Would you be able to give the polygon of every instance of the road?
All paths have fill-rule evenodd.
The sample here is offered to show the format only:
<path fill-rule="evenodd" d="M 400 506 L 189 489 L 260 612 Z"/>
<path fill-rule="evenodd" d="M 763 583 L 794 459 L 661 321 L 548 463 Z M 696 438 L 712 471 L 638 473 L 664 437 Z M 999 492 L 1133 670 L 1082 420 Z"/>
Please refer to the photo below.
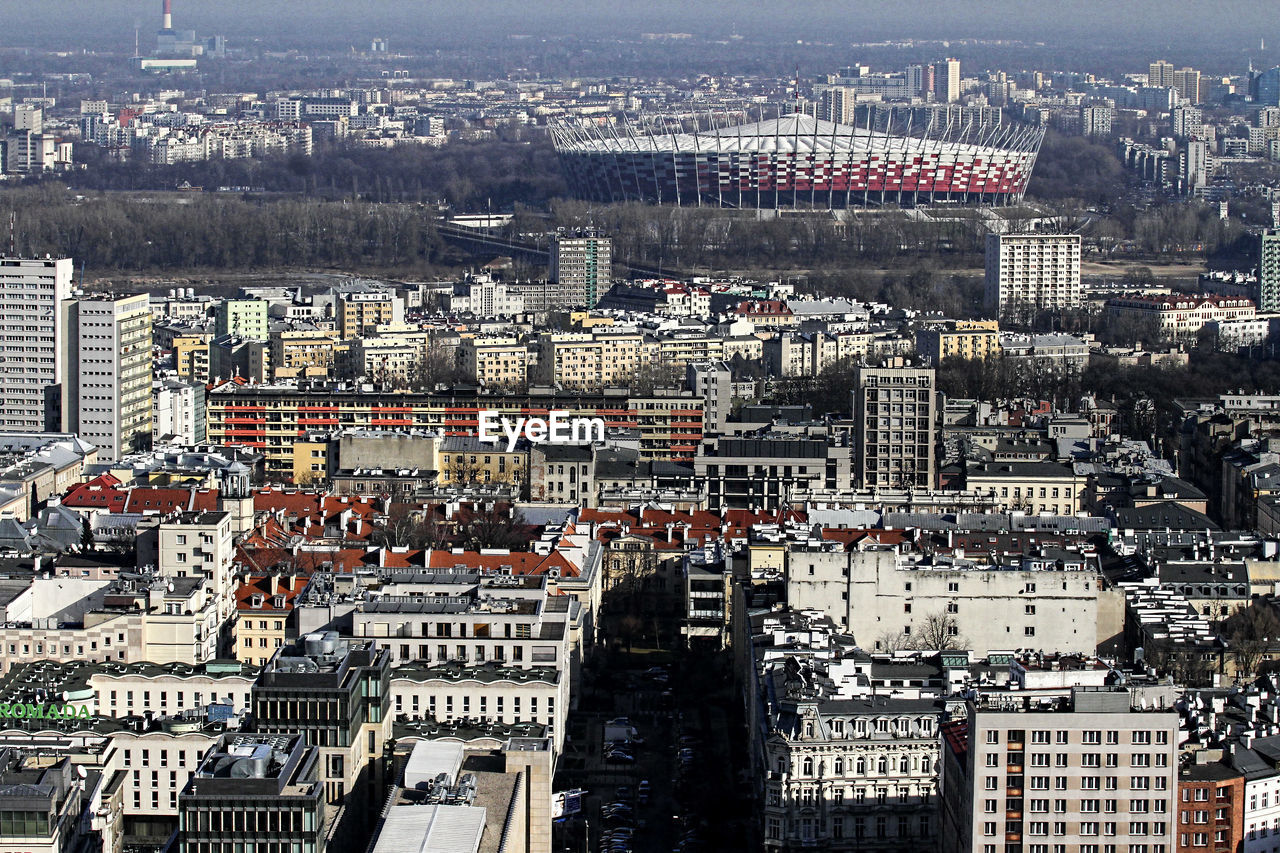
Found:
<path fill-rule="evenodd" d="M 589 792 L 584 799 L 584 819 L 565 820 L 557 830 L 555 850 L 609 852 L 602 844 L 602 835 L 612 825 L 602 817 L 601 808 L 608 803 L 622 801 L 634 808 L 634 818 L 624 822 L 635 830 L 628 848 L 635 853 L 745 851 L 749 806 L 736 783 L 736 770 L 746 755 L 723 658 L 677 658 L 664 654 L 616 654 L 607 661 L 587 670 L 578 710 L 570 714 L 565 752 L 555 790 L 579 787 Z M 627 717 L 644 742 L 634 748 L 635 765 L 605 762 L 602 740 L 604 722 L 619 717 Z M 642 675 L 659 661 L 670 661 L 666 682 Z M 642 780 L 649 780 L 652 794 L 645 802 L 635 795 Z M 692 749 L 691 757 L 681 762 L 680 748 Z M 627 846 L 614 846 L 613 853 L 623 853 Z M 619 787 L 631 789 L 620 798 Z"/>

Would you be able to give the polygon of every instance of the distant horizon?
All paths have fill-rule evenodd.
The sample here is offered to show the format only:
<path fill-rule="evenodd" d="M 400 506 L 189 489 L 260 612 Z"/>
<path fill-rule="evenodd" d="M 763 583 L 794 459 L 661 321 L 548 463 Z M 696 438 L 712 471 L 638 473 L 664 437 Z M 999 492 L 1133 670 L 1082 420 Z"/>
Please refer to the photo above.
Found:
<path fill-rule="evenodd" d="M 917 40 L 1011 40 L 1063 51 L 1077 46 L 1082 52 L 1122 50 L 1132 53 L 1135 71 L 1157 57 L 1180 63 L 1212 52 L 1268 65 L 1280 62 L 1280 50 L 1260 50 L 1262 38 L 1280 49 L 1280 21 L 1244 0 L 1164 2 L 1140 0 L 1119 4 L 1086 0 L 1063 0 L 1052 5 L 1001 0 L 936 3 L 923 14 L 903 16 L 901 4 L 877 0 L 854 3 L 814 0 L 801 6 L 769 0 L 749 4 L 711 0 L 694 5 L 663 0 L 642 4 L 601 4 L 575 0 L 471 0 L 467 4 L 382 0 L 349 3 L 282 0 L 268 4 L 229 0 L 214 4 L 172 0 L 175 28 L 194 29 L 202 36 L 225 35 L 235 49 L 257 41 L 274 47 L 339 51 L 366 50 L 372 38 L 387 38 L 392 51 L 494 46 L 517 34 L 540 38 L 637 39 L 644 33 L 687 32 L 699 39 L 726 39 L 734 33 L 754 42 L 783 45 L 807 40 L 837 49 L 857 43 Z M 144 47 L 160 26 L 162 0 L 51 0 L 38 5 L 0 0 L 0 12 L 8 23 L 0 48 L 33 47 L 48 50 L 110 50 L 132 44 L 136 24 Z"/>

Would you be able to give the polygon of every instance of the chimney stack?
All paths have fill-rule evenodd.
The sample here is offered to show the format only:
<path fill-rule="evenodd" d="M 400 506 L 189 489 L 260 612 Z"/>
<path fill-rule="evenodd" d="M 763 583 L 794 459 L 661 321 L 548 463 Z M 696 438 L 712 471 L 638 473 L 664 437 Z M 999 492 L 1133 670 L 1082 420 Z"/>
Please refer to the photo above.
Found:
<path fill-rule="evenodd" d="M 171 0 L 163 0 L 163 9 L 162 28 L 165 30 L 172 30 Z"/>

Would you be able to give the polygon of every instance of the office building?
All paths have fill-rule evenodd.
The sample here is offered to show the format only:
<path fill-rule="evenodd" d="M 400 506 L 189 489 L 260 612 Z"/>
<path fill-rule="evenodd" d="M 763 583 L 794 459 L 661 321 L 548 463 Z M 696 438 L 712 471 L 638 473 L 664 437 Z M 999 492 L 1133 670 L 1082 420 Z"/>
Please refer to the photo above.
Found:
<path fill-rule="evenodd" d="M 204 757 L 179 797 L 180 818 L 177 850 L 181 853 L 215 853 L 250 850 L 322 853 L 326 847 L 324 787 L 319 780 L 321 768 L 319 750 L 299 735 L 226 734 Z"/>
<path fill-rule="evenodd" d="M 593 308 L 598 300 L 611 286 L 612 238 L 594 229 L 580 229 L 575 231 L 560 231 L 555 234 L 551 243 L 549 278 L 568 289 L 575 307 Z"/>
<path fill-rule="evenodd" d="M 1081 236 L 1077 234 L 989 234 L 987 238 L 985 292 L 987 307 L 997 312 L 1000 317 L 1029 318 L 1041 312 L 1077 309 L 1083 304 L 1083 291 L 1080 274 L 1081 260 Z"/>
<path fill-rule="evenodd" d="M 0 847 L 6 850 L 39 851 L 51 853 L 90 848 L 88 816 L 83 814 L 87 802 L 81 799 L 87 796 L 85 775 L 76 772 L 71 757 L 36 750 L 26 751 L 8 748 L 0 750 Z"/>
<path fill-rule="evenodd" d="M 951 103 L 958 101 L 960 96 L 960 61 L 952 58 L 948 58 L 934 64 L 934 93 L 936 101 Z"/>
<path fill-rule="evenodd" d="M 1264 313 L 1280 311 L 1280 229 L 1269 229 L 1263 233 L 1261 241 L 1261 254 L 1259 268 L 1257 310 Z"/>
<path fill-rule="evenodd" d="M 1007 850 L 1053 849 L 1052 845 L 1078 853 L 1102 853 L 1103 849 L 1173 853 L 1175 845 L 1177 774 L 1178 714 L 1123 686 L 1073 687 L 1070 698 L 1046 702 L 1007 695 L 969 702 L 967 720 L 945 724 L 942 749 L 943 853 L 1002 853 Z"/>
<path fill-rule="evenodd" d="M 935 477 L 935 371 L 931 368 L 888 367 L 884 368 L 858 367 L 852 405 L 856 431 L 855 476 L 862 487 L 932 488 Z"/>
<path fill-rule="evenodd" d="M 255 299 L 226 299 L 215 307 L 215 337 L 230 335 L 245 339 L 267 341 L 268 337 L 268 304 L 265 300 Z"/>
<path fill-rule="evenodd" d="M 260 673 L 251 697 L 255 729 L 259 734 L 285 736 L 300 734 L 305 745 L 319 748 L 319 780 L 323 787 L 326 833 L 343 850 L 364 844 L 371 807 L 383 797 L 382 762 L 383 746 L 390 735 L 390 652 L 372 641 L 340 639 L 335 632 L 307 634 L 292 645 L 281 648 Z"/>
<path fill-rule="evenodd" d="M 0 426 L 7 430 L 30 431 L 58 431 L 62 429 L 64 417 L 61 386 L 65 379 L 66 305 L 71 296 L 73 269 L 72 259 L 0 257 L 0 326 L 4 327 L 0 339 Z"/>
<path fill-rule="evenodd" d="M 153 419 L 152 392 L 153 370 L 152 343 L 152 319 L 146 294 L 84 298 L 70 303 L 68 331 L 67 429 L 98 447 L 99 459 L 113 462 L 151 439 Z"/>

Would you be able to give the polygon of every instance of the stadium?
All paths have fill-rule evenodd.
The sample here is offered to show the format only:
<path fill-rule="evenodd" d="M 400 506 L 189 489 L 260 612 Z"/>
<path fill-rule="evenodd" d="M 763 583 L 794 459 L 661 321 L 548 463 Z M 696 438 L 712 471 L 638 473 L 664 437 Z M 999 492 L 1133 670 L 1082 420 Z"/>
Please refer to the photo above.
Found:
<path fill-rule="evenodd" d="M 714 116 L 673 118 L 649 117 L 634 123 L 600 124 L 588 120 L 566 121 L 552 126 L 554 142 L 571 189 L 578 198 L 603 202 L 634 201 L 662 204 L 751 208 L 840 208 L 896 205 L 904 207 L 937 203 L 1005 205 L 1021 201 L 1045 131 L 1028 125 L 925 120 L 912 122 L 915 114 L 884 111 L 857 125 L 839 124 L 796 113 L 750 123 L 730 123 Z"/>

